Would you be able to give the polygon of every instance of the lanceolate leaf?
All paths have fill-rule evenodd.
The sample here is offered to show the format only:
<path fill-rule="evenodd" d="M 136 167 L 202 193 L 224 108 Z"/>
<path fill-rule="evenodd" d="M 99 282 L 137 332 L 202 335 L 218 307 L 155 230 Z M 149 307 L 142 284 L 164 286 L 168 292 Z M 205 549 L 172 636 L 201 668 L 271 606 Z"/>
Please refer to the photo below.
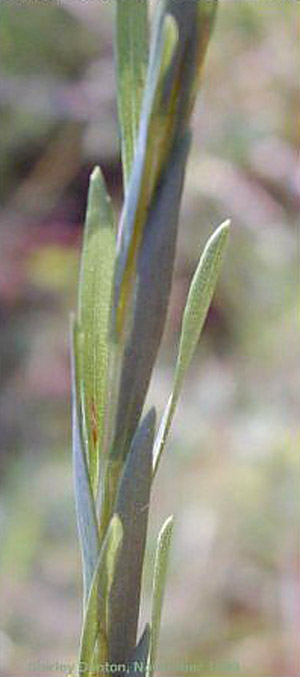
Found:
<path fill-rule="evenodd" d="M 215 232 L 207 243 L 192 281 L 184 313 L 173 390 L 163 417 L 155 443 L 154 454 L 154 473 L 156 472 L 171 424 L 185 374 L 190 364 L 201 333 L 218 279 L 220 273 L 228 238 L 230 221 L 225 221 Z"/>
<path fill-rule="evenodd" d="M 122 546 L 116 569 L 116 573 L 110 596 L 109 613 L 109 660 L 113 663 L 129 662 L 135 647 L 139 609 L 141 580 L 146 538 L 152 469 L 152 449 L 154 436 L 155 416 L 155 411 L 151 410 L 143 421 L 134 438 L 131 450 L 127 458 L 120 484 L 116 502 L 115 511 L 119 516 L 123 527 L 123 539 Z"/>
<path fill-rule="evenodd" d="M 80 274 L 78 309 L 78 321 L 82 336 L 79 365 L 80 373 L 79 377 L 82 384 L 82 394 L 86 429 L 85 433 L 88 439 L 88 456 L 89 470 L 92 486 L 95 492 L 97 484 L 100 458 L 103 443 L 105 410 L 107 397 L 108 358 L 109 346 L 108 329 L 111 307 L 112 285 L 115 256 L 115 239 L 114 218 L 110 201 L 107 195 L 100 169 L 96 168 L 91 175 Z"/>
<path fill-rule="evenodd" d="M 111 452 L 113 456 L 126 455 L 133 435 L 137 427 L 140 418 L 150 379 L 165 324 L 172 279 L 180 204 L 187 156 L 190 143 L 190 134 L 187 134 L 173 154 L 162 184 L 157 192 L 154 205 L 147 221 L 137 264 L 137 280 L 134 292 L 135 302 L 133 312 L 132 329 L 125 350 L 121 378 L 116 423 L 115 437 Z"/>
<path fill-rule="evenodd" d="M 122 216 L 122 224 L 118 249 L 118 260 L 116 272 L 116 291 L 115 300 L 117 305 L 116 328 L 119 333 L 124 331 L 126 311 L 128 307 L 136 261 L 136 255 L 142 236 L 146 215 L 170 154 L 171 150 L 187 129 L 195 98 L 195 94 L 213 23 L 217 0 L 189 0 L 183 3 L 176 0 L 169 0 L 157 4 L 147 77 L 135 158 Z"/>
<path fill-rule="evenodd" d="M 118 244 L 118 251 L 115 280 L 115 327 L 119 340 L 126 326 L 126 312 L 128 308 L 130 299 L 132 279 L 135 271 L 136 257 L 141 240 L 147 213 L 161 169 L 161 157 L 167 158 L 167 151 L 164 144 L 163 131 L 168 123 L 166 112 L 161 110 L 160 104 L 165 76 L 175 51 L 177 34 L 175 21 L 169 16 L 169 20 L 165 20 L 160 34 L 153 44 L 149 65 L 144 99 L 142 108 L 139 132 L 136 148 L 136 152 L 122 214 L 120 232 Z"/>
<path fill-rule="evenodd" d="M 134 156 L 140 116 L 141 104 L 144 88 L 148 57 L 148 23 L 147 0 L 116 0 L 116 26 L 117 30 L 116 41 L 117 83 L 119 117 L 121 138 L 123 167 L 124 171 L 125 187 L 127 188 Z"/>
<path fill-rule="evenodd" d="M 123 532 L 121 522 L 117 515 L 113 515 L 105 539 L 102 546 L 95 570 L 87 603 L 81 640 L 80 653 L 80 664 L 85 667 L 82 676 L 84 677 L 90 674 L 89 670 L 94 660 L 97 664 L 97 657 L 103 662 L 108 659 L 107 632 L 107 609 L 110 590 L 113 582 L 118 555 L 121 545 Z M 97 652 L 98 656 L 95 656 L 95 647 L 97 647 Z"/>
<path fill-rule="evenodd" d="M 78 334 L 78 330 L 73 319 L 71 327 L 71 371 L 72 393 L 72 424 L 73 468 L 77 524 L 82 557 L 83 567 L 84 601 L 86 602 L 99 553 L 99 543 L 98 528 L 94 500 L 89 476 L 81 424 L 82 418 L 82 414 L 80 404 L 80 391 L 78 381 L 78 346 L 77 342 Z"/>
<path fill-rule="evenodd" d="M 184 376 L 192 358 L 200 336 L 215 289 L 220 273 L 228 240 L 230 223 L 228 220 L 221 224 L 208 241 L 192 281 L 183 318 L 182 330 L 176 367 L 175 382 L 175 390 L 178 391 L 181 386 Z"/>
<path fill-rule="evenodd" d="M 168 563 L 173 527 L 173 517 L 170 517 L 163 526 L 159 535 L 157 547 L 154 574 L 152 606 L 151 623 L 151 635 L 149 657 L 149 669 L 146 677 L 152 677 L 154 670 L 156 660 L 161 622 L 162 608 L 165 589 Z"/>

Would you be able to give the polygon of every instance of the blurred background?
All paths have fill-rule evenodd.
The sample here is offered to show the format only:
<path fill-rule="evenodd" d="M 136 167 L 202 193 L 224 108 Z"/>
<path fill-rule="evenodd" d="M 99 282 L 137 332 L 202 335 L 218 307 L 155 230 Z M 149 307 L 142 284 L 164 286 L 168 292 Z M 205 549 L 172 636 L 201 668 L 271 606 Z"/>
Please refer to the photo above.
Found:
<path fill-rule="evenodd" d="M 155 541 L 161 523 L 172 512 L 175 516 L 175 533 L 160 647 L 160 663 L 175 666 L 167 673 L 175 677 L 183 666 L 196 664 L 198 677 L 238 674 L 244 677 L 295 677 L 300 673 L 296 636 L 299 631 L 300 601 L 297 573 L 296 525 L 300 515 L 296 497 L 298 464 L 296 452 L 299 337 L 296 328 L 296 224 L 299 213 L 299 193 L 296 189 L 296 165 L 299 146 L 299 4 L 293 0 L 221 1 L 215 33 L 210 46 L 203 85 L 194 118 L 194 141 L 186 182 L 172 300 L 163 344 L 149 397 L 161 414 L 171 387 L 181 316 L 191 276 L 206 238 L 223 219 L 232 217 L 231 241 L 224 269 L 198 352 L 184 390 L 173 431 L 153 493 L 148 554 L 145 568 L 143 618 L 148 615 Z M 68 315 L 75 306 L 79 254 L 89 173 L 100 162 L 118 211 L 122 198 L 113 62 L 113 2 L 62 2 L 58 3 L 0 3 L 0 325 L 0 542 L 0 676 L 23 677 L 35 670 L 48 677 L 76 660 L 81 614 L 80 556 L 77 543 L 71 474 L 68 330 Z"/>

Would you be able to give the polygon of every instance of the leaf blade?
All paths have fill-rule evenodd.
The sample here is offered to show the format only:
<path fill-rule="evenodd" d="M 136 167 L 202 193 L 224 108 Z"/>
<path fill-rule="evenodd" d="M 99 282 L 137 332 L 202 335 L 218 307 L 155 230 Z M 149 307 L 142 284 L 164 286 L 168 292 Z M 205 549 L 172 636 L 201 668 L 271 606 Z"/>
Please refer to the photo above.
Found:
<path fill-rule="evenodd" d="M 96 167 L 91 176 L 89 190 L 87 212 L 85 223 L 78 296 L 78 322 L 82 335 L 82 343 L 80 347 L 79 376 L 82 386 L 82 394 L 85 424 L 86 428 L 85 433 L 88 440 L 88 453 L 89 471 L 94 492 L 96 492 L 101 454 L 104 436 L 104 425 L 106 410 L 108 378 L 109 328 L 111 312 L 112 291 L 115 256 L 115 232 L 114 217 L 110 200 L 107 194 L 104 181 L 100 169 Z"/>
<path fill-rule="evenodd" d="M 220 273 L 226 248 L 228 241 L 230 221 L 228 219 L 220 225 L 210 238 L 201 257 L 190 287 L 186 306 L 183 318 L 182 329 L 175 378 L 175 390 L 179 389 L 187 369 L 190 363 L 203 328 L 206 318 Z"/>
<path fill-rule="evenodd" d="M 126 454 L 141 415 L 153 368 L 163 333 L 168 306 L 172 280 L 177 237 L 180 204 L 183 187 L 186 163 L 190 144 L 190 137 L 188 133 L 175 150 L 172 156 L 154 206 L 149 214 L 137 263 L 137 279 L 134 291 L 135 300 L 132 315 L 132 328 L 126 344 L 123 358 L 114 437 L 111 450 L 111 456 Z"/>
<path fill-rule="evenodd" d="M 175 22 L 170 17 L 170 21 L 164 21 L 162 27 L 157 20 L 157 34 L 152 43 L 146 84 L 135 156 L 127 192 L 122 213 L 116 265 L 115 288 L 115 329 L 118 337 L 122 337 L 126 326 L 126 314 L 129 304 L 137 253 L 142 236 L 145 219 L 158 177 L 162 155 L 166 159 L 167 153 L 165 149 L 165 144 L 161 142 L 166 125 L 166 116 L 160 109 L 159 102 L 162 96 L 163 81 L 166 69 L 173 55 L 176 45 L 176 29 Z M 159 6 L 157 12 L 161 15 L 161 10 Z"/>
<path fill-rule="evenodd" d="M 176 365 L 173 389 L 162 419 L 154 447 L 154 474 L 156 473 L 171 425 L 184 377 L 192 359 L 203 328 L 220 272 L 228 240 L 230 221 L 228 220 L 219 226 L 208 241 L 199 262 L 191 284 L 183 317 L 179 349 Z"/>
<path fill-rule="evenodd" d="M 136 153 L 123 211 L 116 271 L 116 330 L 120 335 L 124 330 L 126 313 L 128 309 L 137 251 L 140 243 L 147 213 L 154 197 L 155 192 L 175 143 L 182 137 L 188 128 L 206 52 L 213 25 L 217 4 L 217 0 L 208 3 L 204 0 L 191 0 L 185 3 L 178 3 L 178 0 L 169 0 L 157 4 L 149 61 Z"/>
<path fill-rule="evenodd" d="M 117 0 L 116 13 L 116 59 L 119 124 L 121 136 L 122 158 L 125 188 L 127 190 L 133 159 L 135 154 L 136 140 L 138 132 L 141 105 L 144 88 L 148 57 L 148 21 L 147 0 Z"/>
<path fill-rule="evenodd" d="M 155 562 L 153 588 L 151 622 L 151 633 L 149 653 L 149 661 L 147 677 L 152 677 L 157 656 L 159 638 L 161 622 L 162 610 L 166 581 L 167 572 L 173 529 L 173 517 L 171 516 L 165 522 L 160 532 L 158 539 Z"/>
<path fill-rule="evenodd" d="M 107 625 L 107 606 L 110 589 L 113 581 L 116 565 L 116 561 L 119 553 L 123 535 L 122 525 L 117 515 L 113 515 L 106 536 L 102 546 L 95 570 L 87 603 L 82 632 L 80 647 L 80 657 L 79 664 L 84 666 L 83 676 L 88 675 L 94 656 L 95 645 L 98 640 L 100 651 L 102 655 L 102 660 L 107 660 L 107 641 L 106 637 Z"/>
<path fill-rule="evenodd" d="M 77 524 L 83 567 L 84 600 L 86 602 L 99 553 L 99 538 L 95 505 L 89 475 L 81 425 L 81 418 L 79 402 L 79 395 L 78 372 L 77 364 L 78 360 L 77 352 L 77 325 L 72 317 L 71 326 L 71 373 L 72 395 L 72 439 L 73 471 L 75 498 Z"/>
<path fill-rule="evenodd" d="M 154 436 L 155 418 L 155 410 L 151 410 L 142 422 L 134 438 L 131 450 L 128 455 L 120 482 L 114 511 L 119 515 L 123 528 L 124 536 L 115 578 L 110 597 L 109 626 L 109 660 L 113 663 L 127 662 L 132 654 L 136 643 L 136 638 L 139 608 L 141 581 L 146 539 L 152 471 L 152 452 Z"/>

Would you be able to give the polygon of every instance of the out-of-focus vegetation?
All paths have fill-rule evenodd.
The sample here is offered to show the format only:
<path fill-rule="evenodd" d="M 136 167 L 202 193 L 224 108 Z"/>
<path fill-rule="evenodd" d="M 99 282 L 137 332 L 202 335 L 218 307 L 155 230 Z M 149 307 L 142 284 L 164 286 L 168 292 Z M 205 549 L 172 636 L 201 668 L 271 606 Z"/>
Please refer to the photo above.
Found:
<path fill-rule="evenodd" d="M 299 602 L 296 584 L 296 447 L 298 376 L 297 363 L 295 230 L 299 211 L 299 193 L 296 188 L 296 156 L 299 140 L 297 24 L 300 20 L 298 3 L 281 0 L 256 2 L 223 0 L 207 61 L 203 91 L 194 120 L 194 143 L 186 184 L 172 302 L 166 334 L 150 397 L 162 409 L 169 393 L 181 315 L 189 280 L 208 232 L 227 215 L 233 219 L 231 243 L 219 288 L 175 423 L 174 431 L 154 492 L 149 553 L 145 574 L 145 588 L 149 595 L 155 538 L 163 517 L 177 512 L 172 563 L 164 612 L 160 663 L 198 665 L 198 675 L 240 674 L 244 677 L 296 677 L 298 661 L 296 636 Z M 73 506 L 69 428 L 68 312 L 75 306 L 78 253 L 89 172 L 96 161 L 101 163 L 111 192 L 118 206 L 121 191 L 112 54 L 112 3 L 73 3 L 68 0 L 59 6 L 48 3 L 0 3 L 0 201 L 0 346 L 1 356 L 0 423 L 0 530 L 1 534 L 0 577 L 1 614 L 0 637 L 0 675 L 27 675 L 29 662 L 62 663 L 75 661 L 80 619 L 80 567 Z M 50 666 L 42 671 L 46 676 L 54 673 Z"/>

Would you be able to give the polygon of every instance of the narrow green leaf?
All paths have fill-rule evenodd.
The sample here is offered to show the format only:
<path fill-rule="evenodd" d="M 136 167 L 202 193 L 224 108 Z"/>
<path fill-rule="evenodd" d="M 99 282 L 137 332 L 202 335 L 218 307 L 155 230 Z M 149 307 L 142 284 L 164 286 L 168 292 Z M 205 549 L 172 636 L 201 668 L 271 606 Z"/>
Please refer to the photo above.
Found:
<path fill-rule="evenodd" d="M 72 395 L 72 426 L 73 468 L 76 510 L 77 523 L 83 566 L 84 601 L 86 602 L 99 553 L 99 539 L 95 505 L 89 476 L 81 424 L 82 418 L 82 414 L 80 406 L 80 399 L 78 379 L 78 347 L 77 343 L 78 335 L 78 330 L 74 320 L 72 317 L 71 328 L 71 373 Z"/>
<path fill-rule="evenodd" d="M 107 611 L 109 594 L 114 578 L 118 556 L 122 541 L 123 531 L 121 522 L 118 516 L 114 515 L 111 520 L 106 536 L 101 549 L 94 574 L 86 609 L 83 626 L 80 649 L 80 664 L 85 667 L 82 676 L 84 677 L 89 674 L 93 661 L 97 661 L 95 654 L 95 647 L 97 642 L 97 650 L 98 660 L 106 661 L 108 657 L 107 636 Z"/>
<path fill-rule="evenodd" d="M 144 89 L 148 58 L 148 19 L 147 0 L 117 0 L 116 11 L 116 52 L 119 123 L 121 136 L 122 156 L 124 174 L 125 190 L 127 188 L 134 156 L 139 124 L 141 105 Z"/>
<path fill-rule="evenodd" d="M 175 255 L 180 205 L 187 157 L 190 145 L 190 134 L 188 133 L 172 154 L 168 167 L 165 172 L 163 181 L 157 193 L 155 203 L 149 213 L 137 262 L 137 274 L 134 291 L 134 303 L 132 315 L 132 328 L 125 347 L 120 383 L 114 440 L 111 449 L 111 455 L 115 457 L 123 457 L 127 454 L 131 441 L 140 419 L 152 372 L 164 328 L 170 294 Z"/>
<path fill-rule="evenodd" d="M 230 222 L 228 220 L 221 224 L 209 240 L 202 255 L 191 285 L 183 318 L 182 329 L 175 378 L 175 390 L 179 390 L 186 371 L 189 366 L 202 331 L 220 273 L 228 240 Z"/>
<path fill-rule="evenodd" d="M 129 661 L 136 644 L 136 638 L 139 610 L 141 581 L 146 539 L 152 470 L 152 450 L 154 437 L 155 419 L 155 411 L 153 408 L 145 418 L 138 429 L 133 440 L 132 447 L 128 455 L 120 482 L 114 511 L 119 515 L 123 529 L 123 540 L 120 555 L 118 559 L 115 578 L 111 591 L 109 607 L 109 660 L 113 663 L 123 663 Z"/>
<path fill-rule="evenodd" d="M 151 622 L 151 632 L 149 656 L 149 669 L 146 677 L 152 677 L 157 656 L 159 638 L 161 622 L 163 600 L 165 591 L 167 571 L 173 527 L 173 517 L 169 517 L 161 529 L 158 539 L 155 563 L 153 587 Z"/>
<path fill-rule="evenodd" d="M 170 17 L 164 17 L 162 28 L 153 42 L 142 109 L 136 152 L 122 214 L 117 260 L 115 281 L 116 331 L 120 338 L 126 326 L 126 312 L 129 306 L 137 254 L 142 235 L 147 213 L 158 177 L 158 170 L 162 162 L 162 157 L 167 158 L 166 142 L 167 137 L 171 145 L 171 133 L 164 139 L 164 133 L 169 123 L 166 111 L 162 111 L 160 103 L 163 95 L 163 81 L 176 47 L 177 35 L 175 21 Z"/>
<path fill-rule="evenodd" d="M 135 157 L 123 211 L 116 270 L 115 304 L 116 308 L 116 331 L 121 337 L 126 328 L 126 316 L 130 303 L 137 253 L 145 225 L 146 217 L 174 144 L 182 137 L 188 128 L 206 52 L 212 29 L 217 4 L 217 0 L 190 0 L 186 2 L 168 1 L 157 3 L 145 90 Z"/>
<path fill-rule="evenodd" d="M 175 374 L 174 386 L 161 422 L 154 448 L 154 474 L 156 473 L 160 458 L 166 442 L 179 396 L 185 374 L 190 364 L 200 337 L 221 269 L 229 234 L 230 221 L 227 220 L 216 230 L 207 243 L 193 278 L 189 292 L 183 318 L 180 342 Z"/>
<path fill-rule="evenodd" d="M 104 182 L 99 168 L 96 168 L 91 175 L 81 263 L 78 305 L 78 322 L 82 337 L 79 360 L 80 380 L 82 387 L 82 392 L 85 427 L 84 433 L 88 440 L 88 456 L 89 470 L 93 490 L 96 491 L 103 440 L 107 395 L 109 340 L 109 326 L 111 307 L 112 287 L 115 257 L 115 238 L 114 217 L 110 201 L 107 195 Z"/>

